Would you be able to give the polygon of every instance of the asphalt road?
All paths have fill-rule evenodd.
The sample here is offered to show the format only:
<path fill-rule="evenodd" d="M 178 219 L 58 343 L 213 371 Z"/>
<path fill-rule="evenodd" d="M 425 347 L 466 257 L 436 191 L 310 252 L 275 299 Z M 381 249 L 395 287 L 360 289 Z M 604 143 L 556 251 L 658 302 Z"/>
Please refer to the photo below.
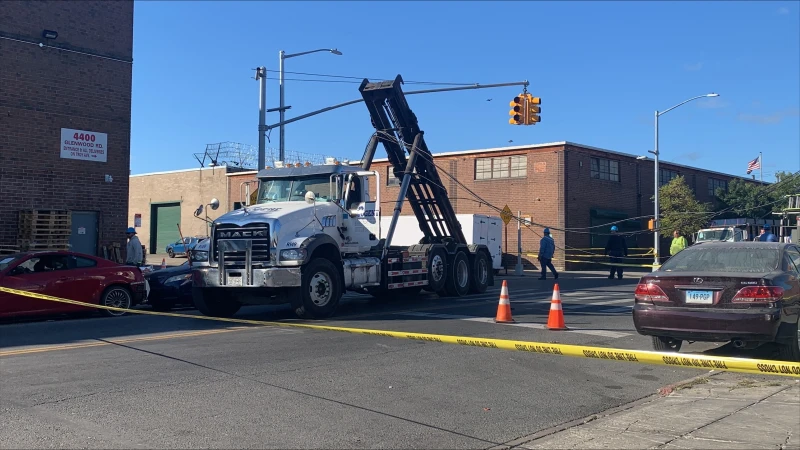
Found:
<path fill-rule="evenodd" d="M 118 318 L 87 318 L 0 324 L 0 399 L 0 447 L 171 448 L 218 447 L 301 448 L 488 448 L 655 393 L 659 387 L 702 374 L 697 370 L 561 357 L 305 329 L 239 326 L 234 324 L 172 317 L 130 316 Z M 350 294 L 335 318 L 320 323 L 341 326 L 579 344 L 632 349 L 650 349 L 650 339 L 636 334 L 630 316 L 636 278 L 612 281 L 599 274 L 563 274 L 559 280 L 568 332 L 544 330 L 554 280 L 508 277 L 515 326 L 491 323 L 496 313 L 500 282 L 485 295 L 446 300 L 430 295 L 403 301 L 381 302 Z M 296 319 L 285 307 L 245 307 L 235 317 L 272 321 Z M 693 345 L 682 351 L 702 351 L 714 347 Z"/>

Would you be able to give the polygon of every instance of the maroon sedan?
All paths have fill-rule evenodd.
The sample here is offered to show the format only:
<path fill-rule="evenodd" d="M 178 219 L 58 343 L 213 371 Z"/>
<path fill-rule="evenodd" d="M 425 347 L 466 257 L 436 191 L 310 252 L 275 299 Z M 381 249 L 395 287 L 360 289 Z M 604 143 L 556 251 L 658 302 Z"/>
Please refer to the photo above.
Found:
<path fill-rule="evenodd" d="M 138 267 L 122 265 L 102 258 L 74 252 L 58 251 L 56 252 L 31 252 L 0 256 L 0 286 L 7 288 L 44 294 L 51 296 L 91 303 L 128 309 L 141 302 L 145 295 L 146 288 L 142 272 Z M 32 298 L 0 291 L 0 317 L 24 315 L 53 314 L 69 313 L 87 311 L 88 307 Z M 108 310 L 99 310 L 107 316 L 119 316 L 127 313 Z"/>
<path fill-rule="evenodd" d="M 635 304 L 633 310 L 633 321 L 639 334 L 652 336 L 654 349 L 661 351 L 679 351 L 683 341 L 698 342 L 732 342 L 736 348 L 754 348 L 766 343 L 777 343 L 781 359 L 800 361 L 800 333 L 797 328 L 800 310 L 800 248 L 795 244 L 764 242 L 714 242 L 688 247 L 666 261 L 659 270 L 642 277 L 635 291 Z"/>

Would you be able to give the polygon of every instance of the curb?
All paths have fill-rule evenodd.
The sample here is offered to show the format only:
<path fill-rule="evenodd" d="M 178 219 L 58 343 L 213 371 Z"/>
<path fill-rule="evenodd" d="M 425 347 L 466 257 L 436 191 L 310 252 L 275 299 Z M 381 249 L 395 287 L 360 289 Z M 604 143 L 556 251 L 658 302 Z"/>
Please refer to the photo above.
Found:
<path fill-rule="evenodd" d="M 599 412 L 582 418 L 567 422 L 539 431 L 535 433 L 512 440 L 494 447 L 490 447 L 489 450 L 502 450 L 513 448 L 520 445 L 529 443 L 575 427 L 584 425 L 593 421 L 655 401 L 668 395 L 682 386 L 693 383 L 701 379 L 717 376 L 726 372 L 720 371 L 710 370 L 709 372 L 672 384 L 667 385 L 658 389 L 657 393 L 648 395 L 628 403 Z"/>

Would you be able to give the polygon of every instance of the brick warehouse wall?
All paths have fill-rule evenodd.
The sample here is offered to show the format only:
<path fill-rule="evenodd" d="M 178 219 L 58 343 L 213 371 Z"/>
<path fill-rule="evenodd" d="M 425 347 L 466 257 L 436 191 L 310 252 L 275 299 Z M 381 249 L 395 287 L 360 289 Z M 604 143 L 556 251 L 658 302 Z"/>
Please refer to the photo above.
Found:
<path fill-rule="evenodd" d="M 654 215 L 654 161 L 650 159 L 641 161 L 634 156 L 611 151 L 570 144 L 565 147 L 566 193 L 566 228 L 581 229 L 626 218 Z M 689 187 L 694 189 L 696 198 L 701 202 L 711 203 L 712 208 L 717 207 L 716 200 L 709 192 L 708 183 L 709 178 L 729 182 L 736 177 L 659 161 L 659 168 L 671 170 L 683 176 Z M 591 233 L 568 233 L 566 244 L 575 248 L 603 247 L 608 237 L 598 233 L 609 233 L 610 226 L 594 228 L 597 232 L 593 240 Z M 620 224 L 621 231 L 647 231 L 629 239 L 629 246 L 653 248 L 653 233 L 646 230 L 648 217 Z M 619 165 L 619 181 L 591 178 L 591 158 L 599 158 L 617 161 Z M 661 238 L 661 255 L 667 257 L 671 238 Z M 588 264 L 570 264 L 569 269 L 589 268 Z M 652 258 L 648 258 L 643 264 L 652 264 Z M 583 258 L 567 258 L 574 260 Z"/>
<path fill-rule="evenodd" d="M 155 204 L 176 202 L 181 204 L 181 230 L 184 236 L 207 236 L 206 222 L 193 216 L 194 211 L 202 204 L 205 208 L 212 198 L 217 198 L 220 202 L 220 207 L 216 210 L 208 210 L 208 219 L 212 220 L 233 209 L 227 202 L 229 196 L 228 187 L 228 171 L 223 166 L 214 168 L 203 168 L 135 175 L 130 176 L 130 198 L 127 215 L 129 227 L 134 225 L 135 214 L 142 214 L 141 227 L 136 227 L 140 241 L 146 246 L 148 253 L 165 253 L 164 248 L 151 248 L 151 207 Z"/>
<path fill-rule="evenodd" d="M 436 155 L 435 160 L 442 180 L 457 214 L 480 214 L 500 216 L 500 210 L 507 204 L 515 216 L 520 210 L 523 216 L 529 215 L 534 223 L 560 228 L 564 228 L 563 187 L 562 167 L 563 155 L 561 145 L 544 145 L 533 147 L 516 147 L 494 151 L 490 153 L 480 151 L 450 155 L 446 154 Z M 512 156 L 526 156 L 526 176 L 520 177 L 476 180 L 476 160 L 487 157 L 502 158 Z M 371 168 L 381 173 L 381 202 L 384 215 L 391 215 L 399 191 L 399 183 L 392 185 L 391 174 L 386 160 L 377 160 Z M 524 253 L 537 253 L 542 235 L 543 226 L 535 225 L 522 230 L 522 247 L 526 265 L 532 263 L 539 266 L 534 257 L 526 257 Z M 516 264 L 517 236 L 516 226 L 513 221 L 503 231 L 503 252 L 509 251 L 505 264 L 512 268 Z M 558 246 L 563 246 L 565 237 L 562 231 L 550 230 Z M 563 251 L 557 248 L 554 264 L 563 269 Z M 406 201 L 402 211 L 402 215 L 414 215 Z M 469 190 L 487 202 L 480 202 Z M 458 179 L 461 184 L 457 183 L 444 172 Z M 371 185 L 371 195 L 375 196 L 375 188 Z"/>
<path fill-rule="evenodd" d="M 131 93 L 133 29 L 133 1 L 124 0 L 111 2 L 87 1 L 72 2 L 52 1 L 3 1 L 0 11 L 0 152 L 0 195 L 5 205 L 0 211 L 0 244 L 13 245 L 17 237 L 18 209 L 65 209 L 99 211 L 98 247 L 116 242 L 124 245 L 128 198 L 128 181 L 130 153 Z M 60 158 L 60 128 L 68 128 L 107 133 L 107 162 L 92 162 Z M 44 29 L 58 31 L 58 39 L 48 40 L 41 37 Z M 39 42 L 71 51 L 38 46 Z M 105 174 L 113 177 L 113 183 L 105 183 Z"/>

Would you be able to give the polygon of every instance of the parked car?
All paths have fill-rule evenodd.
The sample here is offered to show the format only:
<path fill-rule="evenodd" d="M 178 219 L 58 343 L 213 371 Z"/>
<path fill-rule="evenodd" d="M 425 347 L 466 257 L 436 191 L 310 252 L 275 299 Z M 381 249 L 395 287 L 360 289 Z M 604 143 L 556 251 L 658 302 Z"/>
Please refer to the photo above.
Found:
<path fill-rule="evenodd" d="M 800 247 L 793 244 L 765 242 L 708 242 L 701 245 L 688 247 L 665 262 L 660 269 L 641 278 L 635 292 L 633 320 L 639 334 L 652 336 L 654 349 L 661 351 L 679 351 L 684 340 L 692 342 L 732 342 L 736 348 L 754 348 L 766 343 L 777 343 L 781 359 L 800 361 L 800 333 L 797 328 L 800 310 Z"/>
<path fill-rule="evenodd" d="M 200 240 L 204 239 L 206 237 L 184 237 L 183 239 L 167 245 L 166 247 L 166 251 L 170 258 L 174 258 L 176 254 L 182 256 L 186 255 L 187 250 L 190 250 L 194 248 Z"/>
<path fill-rule="evenodd" d="M 196 245 L 190 252 L 190 260 L 178 266 L 154 270 L 145 274 L 145 279 L 150 287 L 147 296 L 147 302 L 155 311 L 166 311 L 181 305 L 193 306 L 192 291 L 192 267 L 201 264 L 206 264 L 208 260 L 208 252 L 204 245 Z M 200 238 L 197 244 L 201 243 L 207 238 Z"/>
<path fill-rule="evenodd" d="M 99 257 L 68 251 L 43 252 L 39 251 L 13 254 L 0 257 L 0 286 L 89 303 L 129 309 L 141 302 L 145 296 L 145 283 L 143 274 L 138 267 L 119 264 Z M 86 311 L 93 308 L 32 298 L 0 291 L 0 317 L 23 315 L 56 314 Z M 101 309 L 102 313 L 107 316 L 121 316 L 127 313 Z"/>

